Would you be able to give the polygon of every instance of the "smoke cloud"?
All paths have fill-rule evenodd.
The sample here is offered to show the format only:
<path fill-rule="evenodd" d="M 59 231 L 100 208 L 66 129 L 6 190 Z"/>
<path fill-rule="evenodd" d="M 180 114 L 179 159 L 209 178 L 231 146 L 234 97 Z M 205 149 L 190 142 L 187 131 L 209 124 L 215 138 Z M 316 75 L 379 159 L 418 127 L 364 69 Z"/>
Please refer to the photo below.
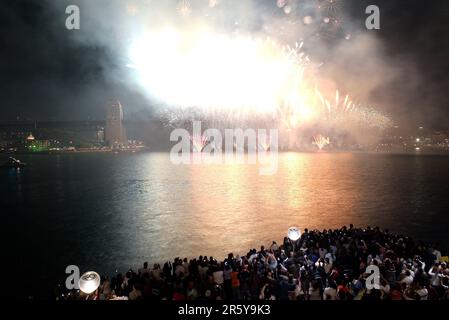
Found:
<path fill-rule="evenodd" d="M 35 89 L 36 84 L 26 84 L 25 75 L 15 70 L 16 81 L 6 80 L 6 98 L 17 102 L 17 112 L 29 113 L 31 117 L 40 117 L 27 109 L 31 101 L 13 94 L 19 87 L 25 88 L 46 102 L 39 112 L 42 117 L 97 117 L 102 114 L 102 106 L 111 97 L 119 97 L 127 108 L 127 116 L 145 109 L 149 113 L 156 111 L 161 103 L 150 96 L 139 86 L 132 71 L 125 66 L 129 63 L 129 49 L 132 42 L 146 30 L 163 25 L 175 25 L 180 28 L 187 28 L 192 24 L 206 22 L 220 32 L 250 34 L 257 36 L 268 36 L 284 44 L 291 44 L 304 41 L 304 49 L 312 61 L 322 66 L 313 71 L 324 90 L 338 89 L 344 94 L 349 93 L 353 100 L 373 105 L 378 109 L 391 115 L 401 125 L 435 124 L 440 126 L 448 114 L 446 107 L 448 100 L 444 87 L 449 83 L 442 70 L 447 69 L 447 60 L 444 55 L 448 48 L 447 37 L 440 38 L 441 50 L 436 49 L 432 35 L 440 37 L 447 23 L 438 12 L 447 12 L 447 1 L 436 1 L 433 6 L 424 6 L 415 1 L 394 5 L 389 1 L 376 1 L 381 9 L 383 28 L 379 31 L 369 31 L 364 27 L 365 10 L 370 1 L 334 1 L 332 6 L 326 0 L 215 0 L 128 0 L 62 0 L 56 1 L 46 0 L 32 6 L 29 13 L 20 13 L 21 5 L 12 4 L 2 12 L 2 21 L 15 21 L 15 36 L 7 35 L 6 47 L 22 46 L 23 54 L 34 48 L 34 55 L 28 67 L 22 63 L 22 68 L 35 73 L 42 90 Z M 81 9 L 81 31 L 69 31 L 65 29 L 65 8 L 73 3 Z M 7 50 L 3 64 L 15 65 L 17 53 Z M 422 18 L 416 22 L 409 13 L 422 12 Z M 187 14 L 182 16 L 183 5 L 188 6 Z M 11 117 L 16 111 L 4 111 Z M 29 44 L 19 43 L 24 38 Z M 406 31 L 415 24 L 411 32 Z"/>

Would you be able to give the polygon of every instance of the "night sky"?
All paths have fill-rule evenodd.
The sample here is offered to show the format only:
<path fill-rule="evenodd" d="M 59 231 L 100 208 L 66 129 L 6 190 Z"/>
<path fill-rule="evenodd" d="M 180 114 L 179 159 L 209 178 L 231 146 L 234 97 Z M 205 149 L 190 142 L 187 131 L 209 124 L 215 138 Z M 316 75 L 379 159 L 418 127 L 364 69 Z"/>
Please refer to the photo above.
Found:
<path fill-rule="evenodd" d="M 0 120 L 27 119 L 97 119 L 103 116 L 105 104 L 112 97 L 117 97 L 128 107 L 126 111 L 127 117 L 141 110 L 154 110 L 153 102 L 135 86 L 119 80 L 127 77 L 120 46 L 116 48 L 99 43 L 84 43 L 73 40 L 73 36 L 64 27 L 65 16 L 63 11 L 59 12 L 47 1 L 2 0 L 0 6 L 0 90 L 2 101 L 0 109 Z M 374 35 L 384 44 L 385 54 L 396 64 L 404 63 L 411 72 L 410 77 L 405 73 L 373 91 L 374 100 L 382 107 L 383 99 L 396 100 L 397 104 L 385 107 L 401 124 L 430 126 L 436 129 L 449 129 L 449 38 L 447 34 L 449 27 L 449 0 L 422 1 L 374 0 L 347 0 L 345 9 L 361 27 L 365 20 L 364 8 L 369 4 L 377 4 L 381 9 L 381 30 Z M 262 0 L 262 2 L 272 2 L 276 7 L 275 0 Z M 82 30 L 78 32 L 95 32 L 91 29 Z M 109 76 L 114 69 L 114 77 Z"/>

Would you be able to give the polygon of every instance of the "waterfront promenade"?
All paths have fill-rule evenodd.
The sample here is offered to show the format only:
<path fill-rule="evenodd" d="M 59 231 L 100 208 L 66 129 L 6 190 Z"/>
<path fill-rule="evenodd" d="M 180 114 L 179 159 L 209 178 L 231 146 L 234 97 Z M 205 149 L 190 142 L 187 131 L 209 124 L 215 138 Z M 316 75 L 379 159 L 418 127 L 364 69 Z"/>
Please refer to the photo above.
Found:
<path fill-rule="evenodd" d="M 163 264 L 150 264 L 146 262 L 139 268 L 129 270 L 123 274 L 117 274 L 110 278 L 103 275 L 100 286 L 96 292 L 88 296 L 75 292 L 55 291 L 55 298 L 69 300 L 85 299 L 94 300 L 191 300 L 201 301 L 224 300 L 421 300 L 449 300 L 449 270 L 447 259 L 441 251 L 438 244 L 428 244 L 405 236 L 394 234 L 379 228 L 356 228 L 352 226 L 339 229 L 318 231 L 304 230 L 299 240 L 293 241 L 286 237 L 282 243 L 274 242 L 269 246 L 252 249 L 242 256 L 231 253 L 224 260 L 218 260 L 213 257 L 200 256 L 194 259 L 178 258 Z M 374 277 L 367 270 L 378 270 L 378 276 Z"/>

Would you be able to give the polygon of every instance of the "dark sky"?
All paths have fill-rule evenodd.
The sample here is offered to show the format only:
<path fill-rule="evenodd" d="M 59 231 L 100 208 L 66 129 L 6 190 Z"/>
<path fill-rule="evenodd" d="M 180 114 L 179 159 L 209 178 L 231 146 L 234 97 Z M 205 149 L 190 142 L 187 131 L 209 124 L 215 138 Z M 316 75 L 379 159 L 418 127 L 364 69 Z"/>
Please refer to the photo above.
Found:
<path fill-rule="evenodd" d="M 85 45 L 70 40 L 69 32 L 60 26 L 65 20 L 64 12 L 57 14 L 55 8 L 48 5 L 48 1 L 2 0 L 0 4 L 0 91 L 1 95 L 0 120 L 23 119 L 75 119 L 102 118 L 105 104 L 110 97 L 118 97 L 128 106 L 127 113 L 131 114 L 142 109 L 151 110 L 153 105 L 136 87 L 111 78 L 106 70 L 117 70 L 116 74 L 125 73 L 122 58 L 117 52 L 101 44 L 95 45 Z M 385 44 L 385 53 L 395 61 L 413 65 L 413 74 L 397 79 L 386 88 L 380 88 L 372 94 L 380 95 L 377 100 L 382 102 L 382 96 L 394 97 L 399 102 L 394 110 L 387 110 L 399 119 L 412 125 L 424 125 L 436 128 L 449 128 L 449 38 L 447 34 L 449 30 L 449 1 L 445 0 L 420 1 L 414 0 L 351 0 L 347 0 L 345 9 L 353 15 L 355 21 L 362 25 L 364 20 L 364 8 L 369 4 L 376 4 L 381 8 L 382 20 L 382 29 L 375 35 Z"/>

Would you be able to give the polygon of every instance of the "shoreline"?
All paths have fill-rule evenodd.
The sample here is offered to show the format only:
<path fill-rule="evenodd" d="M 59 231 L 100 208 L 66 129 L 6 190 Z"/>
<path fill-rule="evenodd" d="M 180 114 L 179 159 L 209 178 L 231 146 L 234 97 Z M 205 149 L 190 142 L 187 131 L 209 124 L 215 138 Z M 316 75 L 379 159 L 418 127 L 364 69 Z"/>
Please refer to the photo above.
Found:
<path fill-rule="evenodd" d="M 75 154 L 105 154 L 109 153 L 113 154 L 128 153 L 170 153 L 170 150 L 162 150 L 152 149 L 148 147 L 139 149 L 107 150 L 93 149 L 95 150 L 81 149 L 68 151 L 54 151 L 32 152 L 25 151 L 9 152 L 0 152 L 0 155 L 10 156 L 19 155 L 52 155 Z M 420 151 L 420 152 L 413 151 L 407 152 L 408 151 L 400 152 L 389 152 L 367 151 L 301 151 L 293 150 L 291 151 L 284 150 L 277 152 L 280 154 L 315 154 L 319 155 L 348 154 L 385 155 L 389 155 L 432 156 L 449 156 L 449 151 L 431 152 Z M 245 156 L 250 153 L 244 152 Z M 270 154 L 270 151 L 266 152 Z"/>
<path fill-rule="evenodd" d="M 110 149 L 106 150 L 83 150 L 83 149 L 67 151 L 55 151 L 33 152 L 20 151 L 14 152 L 6 152 L 0 153 L 0 155 L 12 156 L 15 155 L 54 155 L 77 154 L 103 154 L 112 153 L 110 154 L 119 153 L 139 153 L 148 152 L 152 151 L 148 148 L 143 149 L 135 149 L 113 150 Z"/>

